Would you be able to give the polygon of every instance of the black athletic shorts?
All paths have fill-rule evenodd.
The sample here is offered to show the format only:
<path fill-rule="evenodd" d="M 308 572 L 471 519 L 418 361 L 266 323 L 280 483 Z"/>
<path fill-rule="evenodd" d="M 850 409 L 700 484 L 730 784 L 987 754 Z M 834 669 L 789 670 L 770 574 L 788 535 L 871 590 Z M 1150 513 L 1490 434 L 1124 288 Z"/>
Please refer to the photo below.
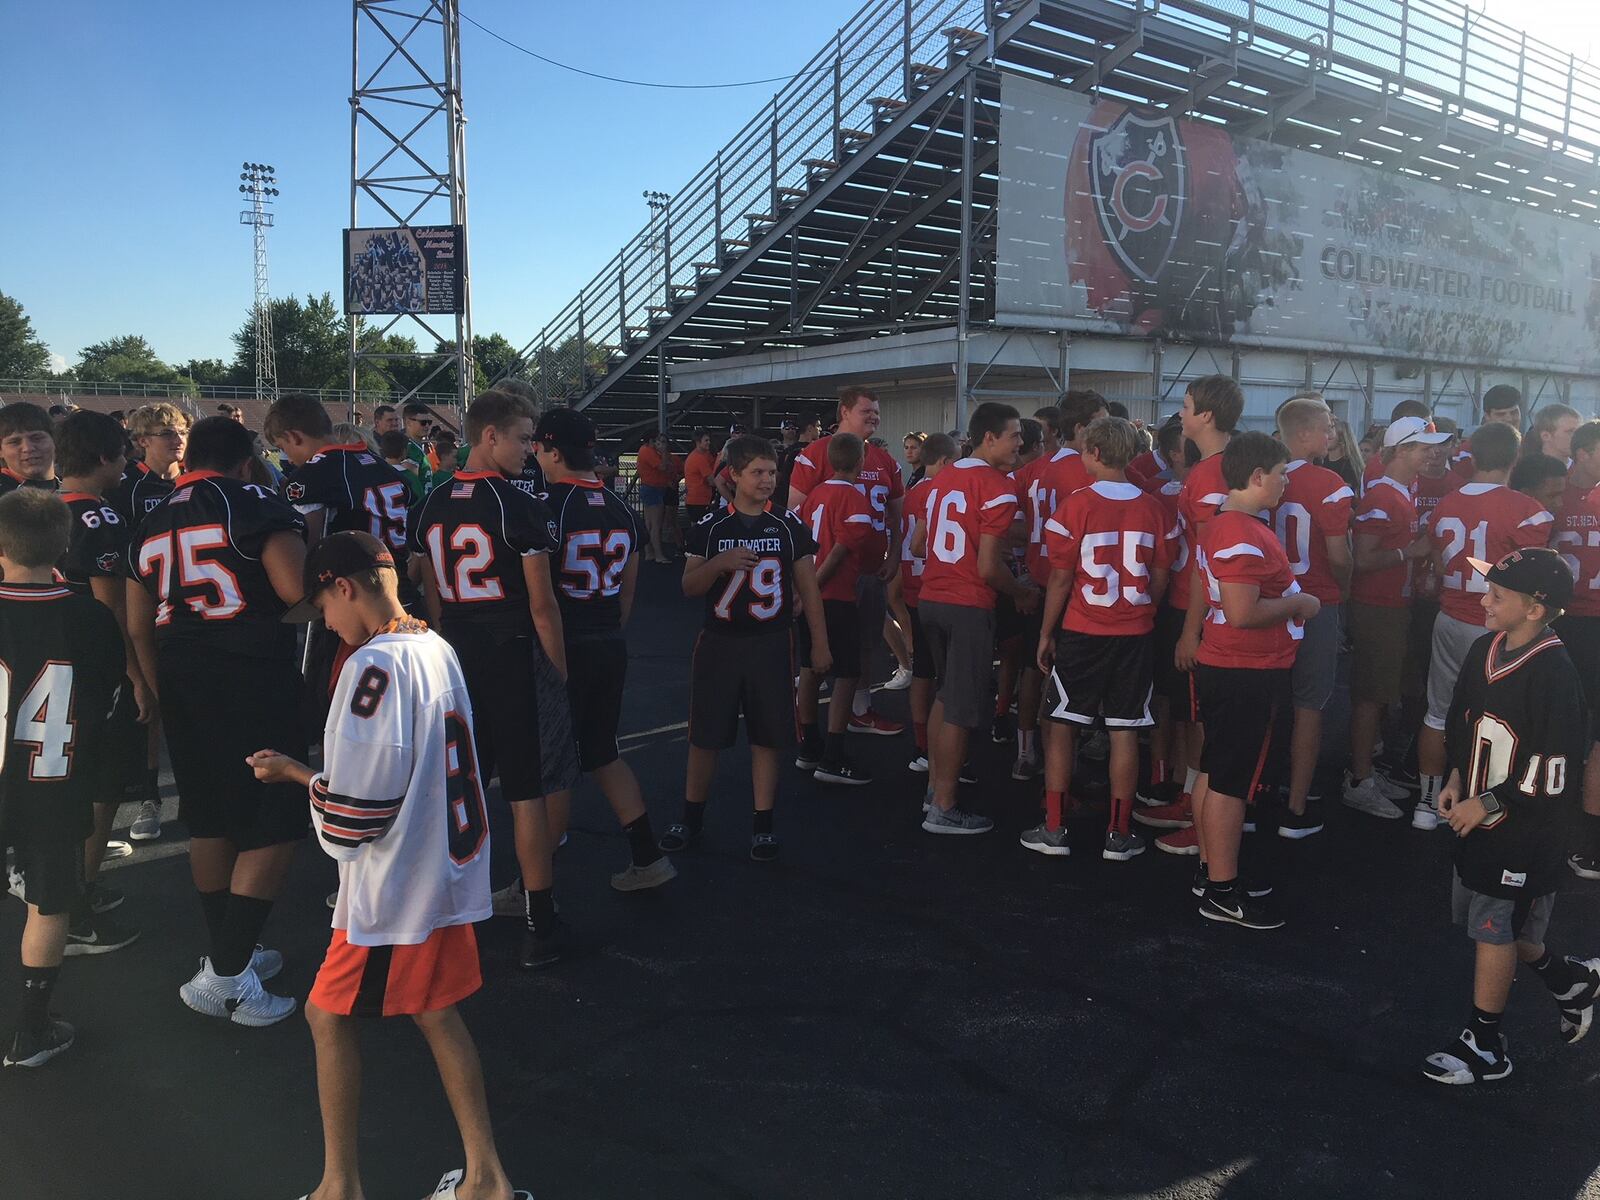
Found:
<path fill-rule="evenodd" d="M 741 713 L 745 720 L 748 744 L 787 751 L 797 740 L 794 706 L 794 658 L 790 629 L 779 629 L 748 635 L 733 635 L 703 629 L 692 653 L 689 735 L 690 744 L 700 749 L 723 750 L 736 744 Z"/>
<path fill-rule="evenodd" d="M 35 842 L 25 841 L 12 847 L 15 868 L 23 879 L 23 898 L 25 903 L 37 907 L 41 915 L 48 916 L 72 912 L 83 892 L 84 853 L 84 837 L 73 839 L 52 839 Z"/>
<path fill-rule="evenodd" d="M 94 802 L 115 804 L 143 798 L 145 784 L 149 742 L 148 727 L 140 724 L 131 681 L 124 679 L 114 707 L 102 735 L 102 750 L 95 764 L 101 772 L 101 781 Z"/>
<path fill-rule="evenodd" d="M 240 852 L 294 842 L 304 838 L 310 820 L 306 789 L 293 783 L 264 784 L 258 781 L 244 759 L 260 749 L 273 749 L 303 762 L 308 756 L 301 707 L 303 680 L 294 663 L 211 652 L 204 654 L 163 654 L 158 663 L 160 703 L 164 733 L 180 799 L 179 815 L 193 838 L 227 838 Z"/>
<path fill-rule="evenodd" d="M 1108 729 L 1133 729 L 1154 726 L 1151 711 L 1154 649 L 1150 635 L 1100 636 L 1061 630 L 1056 634 L 1054 667 L 1045 685 L 1043 716 L 1059 722 L 1087 726 L 1102 717 Z"/>
<path fill-rule="evenodd" d="M 321 740 L 329 712 L 336 665 L 342 665 L 342 639 L 321 621 L 317 620 L 306 625 L 306 641 L 303 653 L 304 675 L 304 716 L 309 741 Z"/>
<path fill-rule="evenodd" d="M 1197 664 L 1193 674 L 1205 738 L 1200 769 L 1209 775 L 1209 791 L 1254 802 L 1264 794 L 1272 794 L 1285 779 L 1293 721 L 1291 670 L 1227 668 Z"/>
<path fill-rule="evenodd" d="M 1176 721 L 1193 721 L 1192 702 L 1189 672 L 1179 671 L 1175 664 L 1174 657 L 1185 619 L 1185 611 L 1164 603 L 1157 608 L 1153 638 L 1153 678 L 1155 694 L 1167 701 L 1171 718 Z"/>
<path fill-rule="evenodd" d="M 860 679 L 862 674 L 862 645 L 863 629 L 858 608 L 853 602 L 829 599 L 823 601 L 825 625 L 833 664 L 826 674 L 834 678 Z M 811 637 L 809 623 L 802 619 L 798 624 L 798 645 L 801 665 L 809 668 L 811 664 Z"/>
<path fill-rule="evenodd" d="M 1025 618 L 1018 611 L 1012 598 L 1003 594 L 997 594 L 994 611 L 995 640 L 997 647 L 1023 635 Z"/>
<path fill-rule="evenodd" d="M 567 691 L 579 763 L 582 770 L 592 771 L 617 761 L 619 757 L 617 738 L 628 663 L 627 641 L 618 635 L 574 640 L 566 642 L 568 674 Z"/>
<path fill-rule="evenodd" d="M 577 752 L 573 740 L 566 688 L 543 652 L 533 631 L 511 635 L 469 624 L 448 624 L 443 634 L 456 651 L 467 684 L 474 715 L 474 738 L 483 780 L 499 775 L 502 795 L 509 802 L 529 801 L 572 786 L 576 781 Z M 571 761 L 570 771 L 561 764 Z"/>
<path fill-rule="evenodd" d="M 907 605 L 911 628 L 913 667 L 912 673 L 914 679 L 932 681 L 936 678 L 932 653 L 919 612 L 919 605 Z"/>
<path fill-rule="evenodd" d="M 1583 616 L 1565 615 L 1554 622 L 1553 626 L 1564 644 L 1581 680 L 1595 741 L 1600 741 L 1600 616 Z"/>

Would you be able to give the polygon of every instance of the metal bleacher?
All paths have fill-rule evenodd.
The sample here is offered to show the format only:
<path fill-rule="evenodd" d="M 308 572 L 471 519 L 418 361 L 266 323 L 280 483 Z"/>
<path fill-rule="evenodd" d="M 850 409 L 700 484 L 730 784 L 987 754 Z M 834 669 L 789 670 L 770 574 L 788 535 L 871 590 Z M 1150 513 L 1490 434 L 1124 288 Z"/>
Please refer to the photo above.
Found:
<path fill-rule="evenodd" d="M 654 423 L 675 363 L 956 324 L 965 264 L 969 324 L 991 321 L 1001 70 L 1052 80 L 1065 87 L 1217 123 L 1239 133 L 1477 191 L 1592 222 L 1600 218 L 1600 69 L 1448 0 L 870 0 L 820 52 L 522 349 L 517 371 L 548 402 L 584 407 L 613 438 Z M 970 155 L 971 187 L 962 188 L 963 155 Z M 676 401 L 679 413 L 702 399 L 686 395 Z M 962 120 L 970 85 L 973 121 Z"/>

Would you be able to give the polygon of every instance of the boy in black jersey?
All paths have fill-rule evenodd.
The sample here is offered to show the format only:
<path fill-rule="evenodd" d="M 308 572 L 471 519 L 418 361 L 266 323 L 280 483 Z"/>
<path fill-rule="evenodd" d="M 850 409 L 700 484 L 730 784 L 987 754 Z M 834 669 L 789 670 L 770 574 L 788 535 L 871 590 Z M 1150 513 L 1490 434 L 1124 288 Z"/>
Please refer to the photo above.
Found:
<path fill-rule="evenodd" d="M 172 489 L 172 481 L 180 473 L 190 422 L 188 415 L 168 401 L 138 407 L 127 419 L 127 433 L 139 457 L 128 461 L 120 484 L 108 495 L 130 530 Z"/>
<path fill-rule="evenodd" d="M 58 498 L 32 489 L 16 489 L 0 500 L 0 655 L 0 845 L 12 848 L 23 882 L 22 898 L 29 909 L 22 937 L 20 1005 L 3 1060 L 5 1066 L 37 1067 L 71 1046 L 74 1030 L 67 1022 L 50 1017 L 48 1006 L 60 970 L 71 912 L 81 899 L 83 849 L 100 780 L 94 771 L 73 770 L 77 762 L 92 763 L 101 750 L 101 733 L 124 672 L 123 640 L 108 609 L 54 582 L 54 567 L 67 550 L 70 516 Z"/>
<path fill-rule="evenodd" d="M 1600 959 L 1555 958 L 1544 943 L 1580 785 L 1589 732 L 1580 680 L 1563 644 L 1549 626 L 1572 598 L 1573 575 L 1557 552 L 1542 547 L 1513 551 L 1494 564 L 1468 559 L 1489 584 L 1482 600 L 1488 632 L 1466 651 L 1445 728 L 1450 776 L 1438 795 L 1438 810 L 1457 835 L 1452 908 L 1476 947 L 1472 1017 L 1457 1039 L 1425 1060 L 1424 1076 L 1439 1083 L 1460 1085 L 1505 1078 L 1512 1070 L 1500 1026 L 1518 961 L 1529 965 L 1559 1005 L 1558 1033 L 1570 1044 L 1587 1035 L 1600 989 Z"/>
<path fill-rule="evenodd" d="M 631 611 L 638 569 L 638 530 L 631 510 L 594 472 L 595 429 L 591 420 L 570 409 L 554 408 L 544 413 L 535 431 L 536 456 L 549 486 L 545 499 L 556 521 L 555 593 L 561 609 L 568 671 L 567 689 L 580 767 L 594 776 L 629 838 L 632 865 L 610 879 L 615 890 L 630 891 L 656 887 L 675 877 L 677 871 L 658 848 L 635 774 L 620 756 L 617 742 L 628 657 L 622 630 Z M 558 842 L 569 816 L 564 805 L 552 814 L 552 838 Z"/>
<path fill-rule="evenodd" d="M 199 421 L 190 432 L 186 472 L 175 480 L 175 490 L 144 518 L 128 548 L 128 625 L 144 676 L 155 685 L 180 799 L 180 816 L 189 828 L 191 869 L 205 917 L 210 953 L 179 995 L 194 1010 L 245 1025 L 268 1025 L 291 1014 L 296 1002 L 264 992 L 262 981 L 281 970 L 281 955 L 258 948 L 259 937 L 309 819 L 304 794 L 292 785 L 259 783 L 244 759 L 265 743 L 304 759 L 306 740 L 301 720 L 295 634 L 281 617 L 301 597 L 304 520 L 288 504 L 261 486 L 244 482 L 252 468 L 252 433 L 227 416 Z"/>
<path fill-rule="evenodd" d="M 683 822 L 672 825 L 660 841 L 662 851 L 687 849 L 699 837 L 718 751 L 735 744 L 742 710 L 751 751 L 754 810 L 751 859 L 771 862 L 779 853 L 772 822 L 782 755 L 795 747 L 792 627 L 795 598 L 798 593 L 811 635 L 811 669 L 821 675 L 830 671 L 832 659 L 815 567 L 816 542 L 797 516 L 770 503 L 777 476 L 777 456 L 770 443 L 756 436 L 737 436 L 724 449 L 736 490 L 731 504 L 715 507 L 689 530 L 683 588 L 686 596 L 706 596 L 706 620 L 692 655 L 688 761 Z"/>
<path fill-rule="evenodd" d="M 53 490 L 57 488 L 54 460 L 53 422 L 48 412 L 40 406 L 27 402 L 16 402 L 0 407 L 0 495 L 24 486 Z"/>
<path fill-rule="evenodd" d="M 567 671 L 562 616 L 552 588 L 549 555 L 555 548 L 556 525 L 546 505 L 515 485 L 533 443 L 533 409 L 520 398 L 492 391 L 479 396 L 468 409 L 465 426 L 472 449 L 465 467 L 412 510 L 408 539 L 409 551 L 420 558 L 429 620 L 457 652 L 474 703 L 476 745 L 484 779 L 499 771 L 502 796 L 510 803 L 527 926 L 520 963 L 529 969 L 553 965 L 567 952 L 566 927 L 554 912 L 551 826 L 546 801 L 560 805 L 579 774 L 565 689 Z"/>
<path fill-rule="evenodd" d="M 125 439 L 120 424 L 106 414 L 81 409 L 61 419 L 55 432 L 57 466 L 61 473 L 61 496 L 73 518 L 68 548 L 58 568 L 70 588 L 97 600 L 110 610 L 126 640 L 125 585 L 120 571 L 128 543 L 127 526 L 104 494 L 123 477 Z M 98 880 L 119 802 L 126 796 L 137 801 L 143 792 L 147 723 L 154 709 L 154 699 L 127 645 L 128 673 L 97 755 L 85 763 L 101 779 L 94 805 L 94 827 L 84 847 L 85 896 L 73 914 L 66 952 L 69 956 L 110 952 L 133 942 L 139 934 L 106 914 L 122 903 L 122 895 Z"/>

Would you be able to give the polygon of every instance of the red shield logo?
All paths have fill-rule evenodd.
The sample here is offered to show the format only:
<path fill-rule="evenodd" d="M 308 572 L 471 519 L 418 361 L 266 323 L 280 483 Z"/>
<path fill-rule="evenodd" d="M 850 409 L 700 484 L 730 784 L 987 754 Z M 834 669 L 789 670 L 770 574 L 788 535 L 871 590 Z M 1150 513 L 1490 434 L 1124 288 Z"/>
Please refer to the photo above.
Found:
<path fill-rule="evenodd" d="M 1106 129 L 1093 132 L 1089 139 L 1090 176 L 1095 209 L 1105 242 L 1132 276 L 1153 284 L 1166 267 L 1175 248 L 1185 206 L 1187 163 L 1177 121 L 1170 116 L 1148 117 L 1125 111 Z"/>

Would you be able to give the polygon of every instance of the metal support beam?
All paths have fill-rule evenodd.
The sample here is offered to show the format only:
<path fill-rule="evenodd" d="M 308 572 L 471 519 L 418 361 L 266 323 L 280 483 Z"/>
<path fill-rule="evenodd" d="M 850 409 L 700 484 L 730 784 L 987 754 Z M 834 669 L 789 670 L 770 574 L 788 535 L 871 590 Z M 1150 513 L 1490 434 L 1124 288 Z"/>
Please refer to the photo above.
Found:
<path fill-rule="evenodd" d="M 970 256 L 972 237 L 973 152 L 976 74 L 969 71 L 963 82 L 963 97 L 960 240 L 957 262 L 959 294 L 957 322 L 957 365 L 956 427 L 965 432 L 968 422 L 969 321 L 971 296 Z"/>
<path fill-rule="evenodd" d="M 1096 59 L 1092 66 L 1081 72 L 1067 85 L 1068 90 L 1082 92 L 1096 89 L 1124 62 L 1142 48 L 1144 40 L 1144 19 L 1141 13 L 1136 19 L 1134 29 L 1117 43 L 1103 56 Z"/>

